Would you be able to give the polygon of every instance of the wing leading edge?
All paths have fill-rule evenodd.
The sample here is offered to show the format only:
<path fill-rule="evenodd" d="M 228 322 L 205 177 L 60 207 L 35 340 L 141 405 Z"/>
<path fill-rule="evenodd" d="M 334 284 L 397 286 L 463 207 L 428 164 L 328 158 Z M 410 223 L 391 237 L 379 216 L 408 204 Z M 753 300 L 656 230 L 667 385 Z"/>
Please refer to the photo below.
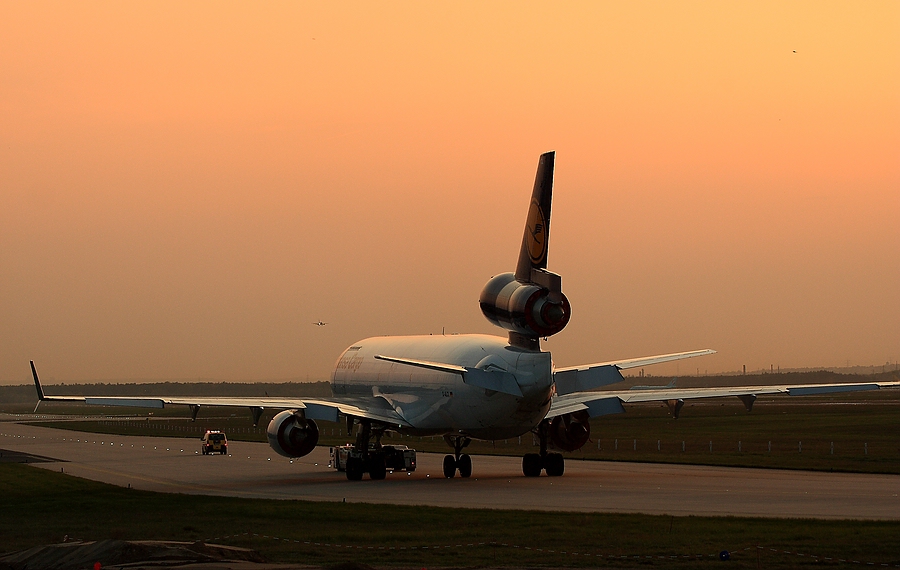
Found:
<path fill-rule="evenodd" d="M 858 391 L 865 391 L 889 388 L 900 388 L 900 381 L 890 382 L 847 383 L 801 385 L 781 385 L 759 386 L 661 389 L 657 390 L 579 392 L 557 396 L 553 400 L 547 418 L 584 410 L 592 417 L 624 412 L 623 404 L 654 401 L 668 402 L 676 418 L 684 399 L 699 399 L 719 397 L 736 396 L 750 409 L 757 396 L 761 395 L 782 394 L 797 396 Z"/>
<path fill-rule="evenodd" d="M 184 405 L 190 407 L 194 416 L 199 408 L 205 406 L 234 407 L 245 407 L 250 409 L 256 423 L 264 409 L 292 409 L 303 410 L 304 416 L 308 419 L 337 422 L 340 415 L 372 420 L 391 426 L 408 427 L 412 425 L 390 406 L 388 402 L 381 398 L 369 399 L 330 399 L 312 398 L 308 399 L 264 398 L 211 397 L 162 396 L 144 397 L 70 396 L 51 396 L 44 393 L 33 361 L 31 361 L 32 373 L 38 397 L 38 405 L 43 401 L 57 401 L 95 405 L 146 408 L 163 408 L 167 405 Z"/>

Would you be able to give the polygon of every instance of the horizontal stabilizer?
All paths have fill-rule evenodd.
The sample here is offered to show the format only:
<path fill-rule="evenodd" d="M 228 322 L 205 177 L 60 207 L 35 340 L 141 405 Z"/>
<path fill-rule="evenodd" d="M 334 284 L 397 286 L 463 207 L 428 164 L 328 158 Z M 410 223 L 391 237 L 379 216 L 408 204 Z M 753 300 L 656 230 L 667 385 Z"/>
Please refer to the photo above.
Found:
<path fill-rule="evenodd" d="M 486 371 L 481 369 L 449 364 L 380 355 L 375 355 L 374 358 L 391 362 L 433 370 L 461 375 L 463 380 L 467 384 L 498 392 L 519 396 L 523 395 L 514 375 L 507 372 L 497 371 Z"/>
<path fill-rule="evenodd" d="M 374 355 L 375 359 L 428 369 L 432 370 L 458 374 L 465 374 L 466 368 L 462 366 L 428 361 L 379 355 Z"/>
<path fill-rule="evenodd" d="M 622 400 L 617 395 L 601 392 L 575 394 L 553 398 L 550 409 L 546 416 L 547 420 L 559 416 L 577 412 L 586 411 L 591 418 L 605 415 L 616 414 L 625 412 Z"/>
<path fill-rule="evenodd" d="M 489 371 L 473 368 L 467 368 L 467 372 L 463 375 L 463 381 L 467 384 L 480 387 L 485 389 L 517 396 L 522 397 L 523 395 L 514 375 L 508 372 L 494 371 Z"/>
<path fill-rule="evenodd" d="M 603 365 L 599 366 L 571 368 L 554 372 L 557 394 L 561 395 L 590 390 L 604 386 L 617 383 L 624 380 L 617 366 L 613 365 Z"/>

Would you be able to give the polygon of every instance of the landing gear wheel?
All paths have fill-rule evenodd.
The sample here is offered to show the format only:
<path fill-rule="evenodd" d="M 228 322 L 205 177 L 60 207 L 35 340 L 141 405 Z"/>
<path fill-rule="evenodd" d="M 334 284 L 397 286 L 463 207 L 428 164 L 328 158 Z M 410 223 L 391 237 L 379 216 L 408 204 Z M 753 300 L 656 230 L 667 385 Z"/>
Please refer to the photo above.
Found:
<path fill-rule="evenodd" d="M 527 477 L 540 477 L 542 462 L 540 454 L 530 453 L 523 456 L 522 466 L 523 474 Z"/>
<path fill-rule="evenodd" d="M 386 464 L 384 454 L 372 454 L 369 459 L 369 475 L 372 480 L 383 480 L 386 476 Z"/>
<path fill-rule="evenodd" d="M 362 458 L 356 457 L 348 457 L 346 464 L 346 476 L 348 480 L 355 481 L 359 481 L 363 478 L 364 467 Z"/>
<path fill-rule="evenodd" d="M 459 473 L 461 477 L 466 478 L 470 477 L 472 473 L 472 461 L 471 457 L 467 454 L 462 454 L 459 459 L 456 463 Z"/>
<path fill-rule="evenodd" d="M 544 459 L 544 467 L 548 476 L 555 477 L 563 475 L 565 467 L 564 457 L 559 453 L 548 453 Z"/>
<path fill-rule="evenodd" d="M 453 455 L 446 455 L 443 460 L 443 473 L 446 478 L 453 478 L 457 469 L 457 465 Z"/>

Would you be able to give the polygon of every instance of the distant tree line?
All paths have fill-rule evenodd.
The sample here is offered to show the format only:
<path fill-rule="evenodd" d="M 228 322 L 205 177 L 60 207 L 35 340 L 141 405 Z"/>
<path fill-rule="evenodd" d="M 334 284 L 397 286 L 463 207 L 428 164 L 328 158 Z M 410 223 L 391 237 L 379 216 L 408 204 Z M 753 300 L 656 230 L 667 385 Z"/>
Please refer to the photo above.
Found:
<path fill-rule="evenodd" d="M 330 383 L 326 381 L 312 382 L 253 383 L 221 382 L 162 382 L 141 384 L 127 383 L 107 383 L 48 385 L 42 382 L 45 392 L 54 395 L 82 395 L 95 396 L 110 395 L 133 396 L 155 396 L 160 395 L 183 396 L 286 397 L 330 397 L 332 393 Z M 38 398 L 33 384 L 12 386 L 0 386 L 0 402 L 9 403 L 35 402 Z"/>
<path fill-rule="evenodd" d="M 293 397 L 332 397 L 330 382 L 324 381 L 314 382 L 249 383 L 227 382 L 183 382 L 74 384 L 44 385 L 46 393 L 56 395 L 79 395 L 100 396 L 104 395 L 143 396 L 169 395 L 176 396 Z M 684 388 L 719 386 L 731 386 L 778 385 L 789 384 L 793 385 L 877 381 L 900 381 L 900 374 L 893 372 L 870 374 L 842 374 L 824 370 L 819 371 L 771 373 L 721 376 L 662 376 L 628 377 L 621 383 L 609 386 L 606 390 L 622 390 L 634 385 L 665 385 L 673 378 L 677 378 L 675 387 Z M 33 384 L 12 386 L 0 386 L 0 403 L 36 402 L 36 394 Z"/>

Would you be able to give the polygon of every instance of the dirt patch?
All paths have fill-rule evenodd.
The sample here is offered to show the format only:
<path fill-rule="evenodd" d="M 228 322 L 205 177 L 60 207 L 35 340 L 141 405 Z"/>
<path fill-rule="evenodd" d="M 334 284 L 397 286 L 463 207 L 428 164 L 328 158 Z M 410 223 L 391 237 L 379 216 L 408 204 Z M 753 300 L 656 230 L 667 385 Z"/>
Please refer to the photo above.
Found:
<path fill-rule="evenodd" d="M 2 449 L 0 449 L 0 463 L 35 463 L 58 462 L 61 460 L 14 451 Z"/>

